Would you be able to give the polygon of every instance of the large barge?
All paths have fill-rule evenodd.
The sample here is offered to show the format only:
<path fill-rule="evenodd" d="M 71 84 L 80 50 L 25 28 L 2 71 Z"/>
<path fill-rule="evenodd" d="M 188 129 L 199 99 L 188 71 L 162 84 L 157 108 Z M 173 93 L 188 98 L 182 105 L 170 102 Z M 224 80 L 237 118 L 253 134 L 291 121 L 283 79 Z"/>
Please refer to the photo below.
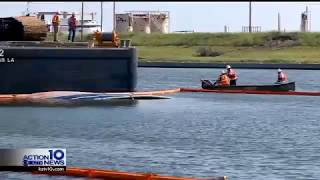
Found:
<path fill-rule="evenodd" d="M 18 17 L 0 18 L 0 94 L 25 94 L 41 92 L 60 91 L 104 92 L 130 92 L 135 90 L 137 75 L 137 53 L 135 48 L 126 43 L 128 40 L 120 40 L 119 35 L 115 32 L 95 32 L 87 42 L 53 42 L 47 39 L 48 31 L 46 24 L 42 20 L 32 16 L 20 16 Z"/>
<path fill-rule="evenodd" d="M 15 45 L 0 45 L 0 94 L 22 94 L 39 92 L 58 91 L 73 91 L 96 92 L 123 92 L 134 91 L 136 86 L 137 72 L 137 54 L 136 49 L 132 47 L 122 48 L 99 48 L 77 47 L 72 48 L 68 47 L 40 47 L 34 46 L 30 45 L 24 47 Z"/>

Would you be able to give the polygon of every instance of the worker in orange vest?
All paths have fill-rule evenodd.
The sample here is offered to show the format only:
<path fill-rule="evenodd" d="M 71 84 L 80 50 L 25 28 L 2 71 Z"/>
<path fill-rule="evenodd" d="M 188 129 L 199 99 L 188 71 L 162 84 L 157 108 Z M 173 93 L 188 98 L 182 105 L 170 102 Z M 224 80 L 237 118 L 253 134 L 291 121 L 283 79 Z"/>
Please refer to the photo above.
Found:
<path fill-rule="evenodd" d="M 227 74 L 230 79 L 230 85 L 232 86 L 236 86 L 236 82 L 238 78 L 237 75 L 236 71 L 233 69 L 232 69 L 230 65 L 228 65 L 226 66 L 227 72 Z"/>
<path fill-rule="evenodd" d="M 286 74 L 279 68 L 278 71 L 278 78 L 277 83 L 287 83 L 288 82 L 288 78 Z"/>
<path fill-rule="evenodd" d="M 224 70 L 223 70 L 220 75 L 218 79 L 215 84 L 215 85 L 219 86 L 226 87 L 230 86 L 230 78 L 228 76 L 226 71 Z"/>
<path fill-rule="evenodd" d="M 59 14 L 57 11 L 53 17 L 52 22 L 52 23 L 54 34 L 54 41 L 58 41 L 58 37 L 56 36 L 58 36 L 60 21 Z"/>

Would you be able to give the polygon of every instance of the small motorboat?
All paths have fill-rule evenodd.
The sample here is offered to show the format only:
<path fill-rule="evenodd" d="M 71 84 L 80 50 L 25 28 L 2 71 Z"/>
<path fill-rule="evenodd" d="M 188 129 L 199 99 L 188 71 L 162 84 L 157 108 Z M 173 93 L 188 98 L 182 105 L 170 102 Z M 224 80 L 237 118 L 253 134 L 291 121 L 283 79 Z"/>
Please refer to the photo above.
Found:
<path fill-rule="evenodd" d="M 208 80 L 201 80 L 203 89 L 218 90 L 247 90 L 266 91 L 295 91 L 295 82 L 282 83 L 278 83 L 266 85 L 240 85 L 224 87 L 220 86 L 216 86 L 212 81 Z"/>

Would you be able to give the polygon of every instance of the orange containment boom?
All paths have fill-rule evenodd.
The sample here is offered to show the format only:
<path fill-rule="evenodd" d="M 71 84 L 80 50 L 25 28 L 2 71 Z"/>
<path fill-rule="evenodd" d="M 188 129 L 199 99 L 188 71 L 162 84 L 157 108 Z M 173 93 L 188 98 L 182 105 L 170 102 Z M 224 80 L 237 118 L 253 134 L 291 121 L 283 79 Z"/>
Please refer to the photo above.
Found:
<path fill-rule="evenodd" d="M 83 102 L 94 101 L 98 101 L 94 98 L 101 99 L 105 98 L 106 100 L 111 99 L 123 99 L 127 97 L 139 99 L 147 98 L 154 99 L 160 99 L 166 97 L 159 97 L 162 95 L 177 93 L 182 92 L 199 92 L 222 93 L 245 94 L 253 94 L 276 95 L 287 95 L 310 96 L 320 96 L 320 92 L 310 92 L 288 91 L 275 91 L 241 90 L 214 90 L 194 88 L 177 88 L 175 89 L 171 89 L 155 91 L 134 92 L 120 93 L 98 93 L 82 92 L 62 91 L 40 92 L 42 93 L 24 94 L 0 95 L 0 104 L 22 104 L 27 103 L 54 104 L 62 104 L 70 102 L 74 102 L 74 100 L 83 100 Z"/>
<path fill-rule="evenodd" d="M 226 180 L 229 178 L 226 176 L 222 177 L 206 178 L 208 179 L 200 178 L 188 178 L 182 177 L 166 176 L 162 176 L 157 174 L 149 173 L 134 173 L 111 170 L 93 169 L 81 168 L 77 168 L 73 167 L 71 168 L 67 168 L 65 172 L 53 172 L 55 171 L 47 172 L 42 171 L 31 172 L 34 174 L 43 174 L 55 176 L 64 176 L 83 177 L 100 179 L 113 180 Z"/>
<path fill-rule="evenodd" d="M 161 95 L 172 94 L 177 93 L 181 91 L 180 88 L 175 88 L 177 89 L 171 89 L 163 90 L 153 91 L 137 92 L 132 93 L 135 95 Z"/>
<path fill-rule="evenodd" d="M 279 95 L 292 95 L 309 96 L 320 96 L 320 92 L 307 92 L 289 91 L 271 91 L 245 90 L 212 90 L 206 89 L 188 88 L 180 88 L 181 92 L 203 92 L 220 93 L 227 93 L 244 94 L 262 94 Z"/>

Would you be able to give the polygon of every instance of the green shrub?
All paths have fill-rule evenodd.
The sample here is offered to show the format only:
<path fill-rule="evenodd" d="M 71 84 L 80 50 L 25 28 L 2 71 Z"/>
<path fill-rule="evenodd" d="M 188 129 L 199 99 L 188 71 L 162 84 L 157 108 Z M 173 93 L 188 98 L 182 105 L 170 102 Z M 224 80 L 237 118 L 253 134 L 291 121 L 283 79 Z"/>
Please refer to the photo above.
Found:
<path fill-rule="evenodd" d="M 217 51 L 213 49 L 210 47 L 199 47 L 196 51 L 196 56 L 205 57 L 214 57 L 218 56 L 223 55 L 223 52 Z"/>

